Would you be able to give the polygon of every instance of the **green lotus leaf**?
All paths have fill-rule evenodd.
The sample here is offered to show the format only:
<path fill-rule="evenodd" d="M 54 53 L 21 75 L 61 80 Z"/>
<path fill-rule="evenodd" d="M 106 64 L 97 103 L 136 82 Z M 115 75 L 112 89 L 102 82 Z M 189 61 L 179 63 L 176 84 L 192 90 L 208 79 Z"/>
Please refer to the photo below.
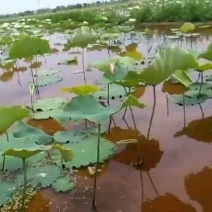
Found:
<path fill-rule="evenodd" d="M 184 98 L 185 100 L 185 105 L 190 106 L 203 103 L 204 102 L 207 100 L 208 96 L 204 94 L 194 94 L 192 93 L 188 95 L 188 93 L 186 93 Z M 183 99 L 183 95 L 177 95 L 170 97 L 170 102 L 174 104 L 176 104 L 182 106 L 183 106 L 184 101 Z"/>
<path fill-rule="evenodd" d="M 9 51 L 9 55 L 10 59 L 26 58 L 37 55 L 43 55 L 50 52 L 50 46 L 47 40 L 44 40 L 40 38 L 36 37 L 24 36 L 18 41 L 12 44 Z"/>
<path fill-rule="evenodd" d="M 176 79 L 185 86 L 187 87 L 191 85 L 192 83 L 193 85 L 193 81 L 192 80 L 186 71 L 181 70 L 177 70 L 172 74 L 172 78 L 173 77 Z"/>
<path fill-rule="evenodd" d="M 94 136 L 95 134 L 97 137 L 98 131 L 97 127 L 93 127 L 85 130 L 73 131 L 59 131 L 55 133 L 53 137 L 57 144 L 58 143 L 66 144 L 69 143 L 73 144 L 77 143 L 90 136 Z M 107 130 L 102 125 L 100 131 L 101 134 L 105 132 Z"/>
<path fill-rule="evenodd" d="M 44 188 L 47 187 L 51 186 L 56 180 L 62 176 L 62 169 L 55 165 L 44 165 L 46 166 L 29 167 L 27 170 L 27 178 L 33 187 L 35 187 L 39 186 Z M 23 182 L 23 178 L 22 173 L 21 175 L 17 177 L 17 181 L 22 182 Z"/>
<path fill-rule="evenodd" d="M 139 102 L 137 98 L 132 95 L 128 95 L 128 96 L 122 103 L 122 108 L 127 108 L 125 107 L 131 106 L 136 107 L 142 109 L 146 107 L 144 104 Z"/>
<path fill-rule="evenodd" d="M 96 163 L 97 150 L 96 149 L 97 141 L 97 137 L 89 137 L 86 139 L 82 139 L 79 143 L 71 144 L 72 143 L 63 145 L 72 149 L 74 155 L 72 160 L 62 164 L 67 168 L 74 168 L 72 167 L 78 168 L 90 165 Z M 115 151 L 115 144 L 107 140 L 101 138 L 100 143 L 100 163 L 104 162 L 109 158 L 114 155 Z M 52 155 L 52 160 L 56 162 L 57 164 L 61 166 L 61 161 L 60 156 L 55 150 Z"/>
<path fill-rule="evenodd" d="M 11 156 L 21 158 L 23 159 L 28 158 L 41 152 L 49 150 L 52 147 L 50 146 L 37 145 L 35 142 L 35 141 L 29 139 L 31 138 L 28 137 L 25 137 L 21 138 L 14 138 L 9 140 L 11 141 L 7 142 L 1 142 L 0 150 L 0 154 L 4 156 Z"/>
<path fill-rule="evenodd" d="M 140 80 L 137 72 L 133 71 L 128 71 L 127 75 L 124 77 L 125 78 L 121 80 L 114 83 L 122 85 L 124 87 L 131 88 L 131 91 L 133 87 L 135 87 L 140 84 Z"/>
<path fill-rule="evenodd" d="M 54 75 L 46 77 L 41 77 L 37 78 L 37 82 L 35 86 L 39 87 L 43 87 L 48 85 L 57 83 L 62 81 L 63 79 L 63 77 L 57 75 Z"/>
<path fill-rule="evenodd" d="M 155 59 L 152 64 L 149 65 L 149 67 L 143 69 L 140 74 L 140 80 L 149 85 L 156 85 L 162 82 L 171 75 L 177 70 L 187 70 L 191 68 L 197 68 L 198 64 L 195 58 L 190 52 L 177 47 L 167 47 L 163 49 L 158 53 L 157 52 Z"/>
<path fill-rule="evenodd" d="M 142 55 L 139 51 L 124 51 L 126 52 L 122 52 L 118 55 L 125 57 L 129 57 L 135 59 L 135 60 L 140 61 L 141 60 L 143 56 Z"/>
<path fill-rule="evenodd" d="M 115 40 L 119 37 L 119 33 L 105 33 L 100 36 L 100 40 Z"/>
<path fill-rule="evenodd" d="M 62 88 L 63 93 L 64 92 L 73 93 L 77 95 L 81 95 L 92 94 L 100 90 L 100 88 L 98 86 L 94 85 L 82 85 L 78 86 L 70 87 L 66 88 Z"/>
<path fill-rule="evenodd" d="M 125 92 L 125 90 L 123 86 L 112 84 L 110 84 L 109 87 L 109 99 L 113 99 L 111 100 L 118 99 L 122 99 L 127 96 L 126 92 L 126 90 L 128 93 L 129 91 L 129 90 L 127 87 Z M 93 94 L 94 97 L 100 100 L 106 100 L 108 97 L 108 86 L 106 85 L 102 85 L 100 88 L 101 90 Z M 133 92 L 133 89 L 132 90 Z"/>
<path fill-rule="evenodd" d="M 52 188 L 57 192 L 65 192 L 73 190 L 75 187 L 76 186 L 74 182 L 71 182 L 69 178 L 65 177 L 61 178 L 57 180 L 52 184 Z"/>
<path fill-rule="evenodd" d="M 199 54 L 198 58 L 202 58 L 207 60 L 212 61 L 212 44 L 211 42 L 207 48 L 207 50 L 203 53 Z"/>
<path fill-rule="evenodd" d="M 72 38 L 72 43 L 76 46 L 83 48 L 85 48 L 89 45 L 87 44 L 92 44 L 96 42 L 97 40 L 97 35 L 94 31 L 94 30 L 87 26 L 83 26 L 75 30 Z"/>
<path fill-rule="evenodd" d="M 122 65 L 122 66 L 126 68 L 124 69 L 130 68 L 134 65 L 135 61 L 134 59 L 127 57 L 115 56 L 107 60 L 103 61 L 94 62 L 90 64 L 91 69 L 92 68 L 95 68 L 105 73 L 110 73 L 110 64 L 111 64 L 115 65 L 117 62 Z"/>
<path fill-rule="evenodd" d="M 63 146 L 59 144 L 55 144 L 50 148 L 53 150 L 58 150 L 60 152 L 61 156 L 61 161 L 63 161 L 67 162 L 72 160 L 73 158 L 73 151 L 69 148 Z"/>
<path fill-rule="evenodd" d="M 198 61 L 199 64 L 198 67 L 197 71 L 201 72 L 206 71 L 212 69 L 212 63 L 210 62 L 204 62 Z"/>
<path fill-rule="evenodd" d="M 66 105 L 67 101 L 68 100 L 64 98 L 54 97 L 56 98 L 52 98 L 42 99 L 37 101 L 33 103 L 33 107 L 34 111 L 47 111 L 56 109 L 60 109 L 64 107 Z"/>
<path fill-rule="evenodd" d="M 121 109 L 121 105 L 115 106 L 105 107 L 100 104 L 93 96 L 89 95 L 82 95 L 84 96 L 79 96 L 75 97 L 65 106 L 64 111 L 70 114 L 71 120 L 75 123 L 79 123 L 84 120 L 88 120 L 92 122 L 101 123 L 106 121 L 109 117 L 117 112 Z"/>
<path fill-rule="evenodd" d="M 7 202 L 9 200 L 10 200 L 13 194 L 16 190 L 16 186 L 15 183 L 9 182 L 4 182 L 0 181 L 1 185 L 0 194 L 0 206 L 1 206 Z"/>
<path fill-rule="evenodd" d="M 58 65 L 77 65 L 78 63 L 77 56 L 74 56 L 70 58 L 69 59 L 58 63 Z"/>
<path fill-rule="evenodd" d="M 3 133 L 9 128 L 17 121 L 21 120 L 26 117 L 29 117 L 30 115 L 30 111 L 27 109 L 20 106 L 13 106 L 11 107 L 0 107 L 0 132 Z"/>
<path fill-rule="evenodd" d="M 180 28 L 180 31 L 184 33 L 188 33 L 186 32 L 191 31 L 195 29 L 195 25 L 194 24 L 189 22 L 185 22 Z"/>
<path fill-rule="evenodd" d="M 43 130 L 33 127 L 20 121 L 19 121 L 16 126 L 15 132 L 14 130 L 13 132 L 13 136 L 16 138 L 22 138 L 27 137 L 31 139 L 29 140 L 32 140 L 38 144 L 43 144 L 43 145 L 51 143 L 53 139 L 52 136 L 50 136 L 43 132 Z"/>
<path fill-rule="evenodd" d="M 212 85 L 207 83 L 196 83 L 192 84 L 190 87 L 189 85 L 189 90 L 184 94 L 189 95 L 198 95 L 199 93 L 199 92 L 204 95 L 205 95 L 209 98 L 212 98 Z"/>
<path fill-rule="evenodd" d="M 60 71 L 61 70 L 53 69 L 40 69 L 36 71 L 34 71 L 33 75 L 36 77 L 44 77 L 54 75 L 59 73 Z"/>
<path fill-rule="evenodd" d="M 70 114 L 63 111 L 62 107 L 61 109 L 56 109 L 45 111 L 33 113 L 31 117 L 36 120 L 41 120 L 52 119 L 56 119 L 59 123 L 60 124 L 62 125 L 66 123 L 70 118 Z"/>

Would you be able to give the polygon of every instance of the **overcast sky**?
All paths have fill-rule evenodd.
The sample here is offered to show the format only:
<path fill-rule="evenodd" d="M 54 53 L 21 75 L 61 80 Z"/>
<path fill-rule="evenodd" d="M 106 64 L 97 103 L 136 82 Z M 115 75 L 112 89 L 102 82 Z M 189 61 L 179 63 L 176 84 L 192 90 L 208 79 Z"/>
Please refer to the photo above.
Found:
<path fill-rule="evenodd" d="M 52 8 L 53 8 L 59 5 L 67 5 L 79 3 L 90 3 L 94 1 L 95 0 L 0 0 L 0 14 L 16 13 L 27 10 L 37 10 L 38 8 L 38 1 L 40 1 L 40 7 L 42 8 L 46 8 L 50 6 Z"/>

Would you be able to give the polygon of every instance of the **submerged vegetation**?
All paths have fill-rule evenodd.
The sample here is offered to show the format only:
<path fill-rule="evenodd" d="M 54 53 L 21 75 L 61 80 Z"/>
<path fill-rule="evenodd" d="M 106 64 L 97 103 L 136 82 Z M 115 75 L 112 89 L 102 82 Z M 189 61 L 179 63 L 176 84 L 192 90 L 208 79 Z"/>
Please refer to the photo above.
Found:
<path fill-rule="evenodd" d="M 212 43 L 205 49 L 197 52 L 190 48 L 183 48 L 180 44 L 183 39 L 200 37 L 199 33 L 193 30 L 210 26 L 196 26 L 188 22 L 177 28 L 171 30 L 170 34 L 163 37 L 156 47 L 154 44 L 154 33 L 149 29 L 135 31 L 135 22 L 160 20 L 173 21 L 186 19 L 196 21 L 188 12 L 196 7 L 202 12 L 201 7 L 208 11 L 208 17 L 210 17 L 212 5 L 208 1 L 182 2 L 155 2 L 153 7 L 150 2 L 141 1 L 141 5 L 132 2 L 132 7 L 98 11 L 98 13 L 87 11 L 67 14 L 55 14 L 40 20 L 32 18 L 19 20 L 15 22 L 5 23 L 0 26 L 1 68 L 3 72 L 0 77 L 1 83 L 11 80 L 15 72 L 18 77 L 18 85 L 22 85 L 20 76 L 22 72 L 29 72 L 30 80 L 24 88 L 29 99 L 21 105 L 9 106 L 1 102 L 0 113 L 0 162 L 1 166 L 0 181 L 1 185 L 0 198 L 1 211 L 23 211 L 28 208 L 28 204 L 41 189 L 50 188 L 56 192 L 73 194 L 77 188 L 77 170 L 88 168 L 89 177 L 93 178 L 92 193 L 92 201 L 88 207 L 96 211 L 98 207 L 98 179 L 104 164 L 115 155 L 115 161 L 130 165 L 140 172 L 146 171 L 152 184 L 149 170 L 155 167 L 160 160 L 163 154 L 159 147 L 159 143 L 151 137 L 151 130 L 154 126 L 154 118 L 158 102 L 156 88 L 163 83 L 162 91 L 166 94 L 168 116 L 170 103 L 183 107 L 183 121 L 185 133 L 180 131 L 176 136 L 187 134 L 189 124 L 186 128 L 186 107 L 197 105 L 202 110 L 202 104 L 210 99 L 212 95 L 211 75 L 206 77 L 205 73 L 212 69 Z M 60 86 L 61 96 L 54 95 L 48 98 L 42 96 L 42 89 L 52 89 L 48 86 L 64 81 L 61 65 L 71 67 L 81 63 L 80 71 L 71 73 L 82 75 L 80 83 L 67 86 Z M 159 199 L 157 189 L 154 188 L 157 198 L 151 201 L 142 201 L 141 210 L 149 211 L 161 201 L 167 202 L 174 201 L 181 204 L 175 196 L 168 194 Z M 120 113 L 128 131 L 132 131 L 132 135 L 117 140 L 109 137 L 113 134 L 112 126 L 117 127 L 117 119 L 120 123 Z M 141 135 L 135 110 L 142 113 L 151 106 L 151 115 L 148 119 L 148 125 L 146 135 Z M 57 68 L 42 69 L 42 62 L 49 55 L 54 55 L 57 59 L 61 53 L 68 53 L 68 59 L 57 63 Z M 98 61 L 87 61 L 85 56 L 88 52 L 106 50 L 106 59 Z M 55 121 L 61 129 L 47 131 L 39 124 L 43 121 Z M 146 89 L 151 89 L 152 105 L 147 105 L 141 97 Z M 56 43 L 59 39 L 53 42 L 50 37 L 60 32 L 63 37 L 61 43 Z M 99 80 L 94 83 L 87 79 L 89 74 L 97 75 Z M 153 154 L 158 154 L 157 160 L 153 161 L 146 156 L 146 152 Z M 147 47 L 147 55 L 139 50 L 139 45 L 145 43 Z M 175 7 L 176 20 L 169 19 L 165 14 L 173 13 Z M 180 87 L 179 92 L 171 92 L 169 85 Z M 123 156 L 130 151 L 130 161 L 126 161 Z M 193 211 L 193 207 L 183 203 L 184 208 Z M 120 145 L 124 146 L 123 152 L 116 152 Z M 80 125 L 80 129 L 74 130 L 75 125 Z M 198 21 L 205 21 L 199 17 Z M 38 125 L 33 126 L 32 121 Z M 176 211 L 181 207 L 176 206 Z M 70 130 L 69 124 L 73 125 Z M 27 63 L 27 67 L 22 66 Z M 124 135 L 124 131 L 119 134 Z"/>

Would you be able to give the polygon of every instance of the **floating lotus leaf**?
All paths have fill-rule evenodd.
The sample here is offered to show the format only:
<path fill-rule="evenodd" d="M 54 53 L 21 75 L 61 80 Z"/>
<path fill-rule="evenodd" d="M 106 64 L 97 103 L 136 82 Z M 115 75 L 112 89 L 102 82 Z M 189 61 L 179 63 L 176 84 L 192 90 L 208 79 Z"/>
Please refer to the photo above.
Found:
<path fill-rule="evenodd" d="M 17 121 L 22 120 L 24 118 L 29 116 L 30 115 L 30 111 L 27 109 L 20 106 L 14 106 L 10 107 L 0 107 L 0 115 L 1 119 L 0 124 L 0 132 L 3 133 L 11 126 Z"/>
<path fill-rule="evenodd" d="M 127 108 L 125 107 L 131 106 L 136 107 L 142 109 L 146 107 L 144 104 L 139 102 L 137 98 L 132 95 L 128 95 L 126 99 L 122 102 L 122 108 Z"/>
<path fill-rule="evenodd" d="M 56 180 L 62 176 L 62 169 L 55 165 L 44 165 L 46 166 L 29 167 L 27 170 L 27 174 L 28 182 L 30 182 L 33 187 L 38 187 L 36 186 L 44 187 L 48 187 L 52 185 Z M 23 176 L 21 175 L 17 177 L 17 179 L 19 182 L 23 182 Z"/>
<path fill-rule="evenodd" d="M 33 63 L 29 66 L 29 68 L 34 69 L 40 68 L 42 66 L 42 62 L 37 62 L 37 61 Z"/>
<path fill-rule="evenodd" d="M 185 105 L 190 106 L 203 103 L 204 102 L 207 100 L 208 96 L 204 94 L 193 94 L 193 93 L 190 95 L 186 94 L 184 95 L 185 97 L 184 96 L 185 101 Z M 183 95 L 181 94 L 182 95 L 177 95 L 170 97 L 170 102 L 174 104 L 176 104 L 182 106 L 183 106 Z"/>
<path fill-rule="evenodd" d="M 7 82 L 13 78 L 14 72 L 12 71 L 6 71 L 1 75 L 0 76 L 0 81 L 5 82 Z"/>
<path fill-rule="evenodd" d="M 38 55 L 43 55 L 50 52 L 50 46 L 47 40 L 44 40 L 40 38 L 27 36 L 24 36 L 18 41 L 12 44 L 9 51 L 9 57 L 12 59 L 23 58 L 27 58 L 31 56 Z"/>
<path fill-rule="evenodd" d="M 70 183 L 70 179 L 66 177 L 62 177 L 64 178 L 61 178 L 55 181 L 52 185 L 52 187 L 55 191 L 60 192 L 65 192 L 73 190 L 75 187 L 76 186 L 75 183 L 71 182 Z"/>
<path fill-rule="evenodd" d="M 207 60 L 212 61 L 212 43 L 210 43 L 210 44 L 207 48 L 207 50 L 203 53 L 201 53 L 198 57 L 198 58 L 202 58 Z"/>
<path fill-rule="evenodd" d="M 42 77 L 54 75 L 59 73 L 60 71 L 61 70 L 53 69 L 40 69 L 36 71 L 34 71 L 33 75 L 37 77 Z"/>
<path fill-rule="evenodd" d="M 92 44 L 96 42 L 97 40 L 97 35 L 94 31 L 94 30 L 87 26 L 82 26 L 82 27 L 75 30 L 72 38 L 72 43 L 76 46 L 83 48 L 85 48 L 89 45 L 87 44 Z"/>
<path fill-rule="evenodd" d="M 78 86 L 70 87 L 66 88 L 62 88 L 63 93 L 64 92 L 73 93 L 77 95 L 81 95 L 92 94 L 100 90 L 100 88 L 98 86 L 94 85 L 82 85 Z"/>
<path fill-rule="evenodd" d="M 95 127 L 90 128 L 85 130 L 75 131 L 60 131 L 55 133 L 53 137 L 54 137 L 54 140 L 58 143 L 66 144 L 68 143 L 73 144 L 77 143 L 90 136 L 93 136 L 98 134 L 98 129 Z M 101 134 L 105 132 L 107 130 L 103 127 L 101 127 L 101 131 L 100 129 Z"/>
<path fill-rule="evenodd" d="M 16 126 L 15 132 L 14 130 L 13 132 L 13 136 L 16 138 L 22 138 L 27 137 L 31 139 L 29 140 L 32 140 L 38 144 L 47 144 L 51 143 L 53 139 L 52 136 L 50 136 L 43 132 L 43 130 L 33 127 L 20 121 L 19 121 Z"/>
<path fill-rule="evenodd" d="M 127 96 L 126 92 L 126 90 L 128 93 L 129 91 L 129 90 L 127 87 L 125 92 L 125 90 L 124 87 L 118 85 L 112 84 L 110 84 L 109 87 L 109 98 L 114 100 L 115 99 L 122 99 Z M 93 94 L 93 96 L 101 100 L 106 100 L 108 97 L 108 86 L 106 85 L 104 86 L 100 86 L 101 90 Z"/>
<path fill-rule="evenodd" d="M 75 97 L 65 106 L 64 111 L 70 114 L 71 120 L 76 123 L 80 123 L 82 121 L 86 119 L 92 122 L 101 123 L 106 121 L 109 117 L 117 112 L 121 109 L 121 105 L 106 107 L 102 106 L 93 96 L 89 95 L 85 95 L 83 96 L 79 96 Z"/>
<path fill-rule="evenodd" d="M 60 124 L 62 125 L 66 123 L 70 118 L 70 114 L 63 111 L 62 107 L 61 109 L 56 109 L 45 111 L 33 113 L 31 117 L 36 120 L 41 120 L 52 119 L 56 119 L 59 123 Z"/>
<path fill-rule="evenodd" d="M 66 168 L 71 167 L 69 168 L 73 167 L 78 168 L 90 165 L 96 163 L 97 152 L 96 148 L 97 142 L 97 137 L 89 137 L 89 138 L 82 140 L 78 143 L 72 144 L 65 144 L 65 147 L 68 147 L 72 149 L 74 155 L 72 161 L 67 162 L 62 164 L 64 164 Z M 100 163 L 102 163 L 105 161 L 115 153 L 115 145 L 111 142 L 107 140 L 101 138 L 100 143 Z M 55 150 L 52 155 L 52 160 L 56 162 L 59 165 L 61 165 L 61 161 L 60 156 Z"/>
<path fill-rule="evenodd" d="M 177 70 L 187 70 L 191 68 L 197 68 L 198 64 L 195 58 L 190 52 L 177 47 L 166 47 L 158 53 L 156 55 L 155 59 L 152 64 L 148 67 L 143 69 L 140 74 L 140 80 L 149 85 L 156 85 L 162 82 L 171 75 Z"/>
<path fill-rule="evenodd" d="M 190 87 L 189 85 L 189 90 L 184 94 L 189 95 L 198 95 L 199 93 L 199 92 L 204 95 L 207 95 L 208 98 L 211 98 L 212 96 L 212 85 L 207 83 L 202 83 L 204 84 L 199 83 L 196 83 L 192 84 Z"/>
<path fill-rule="evenodd" d="M 191 85 L 192 83 L 193 85 L 193 82 L 189 75 L 188 74 L 188 73 L 182 70 L 176 70 L 172 76 L 173 77 L 176 79 L 185 86 L 187 87 Z"/>
<path fill-rule="evenodd" d="M 42 99 L 37 101 L 33 103 L 33 107 L 34 111 L 47 111 L 56 109 L 60 109 L 64 107 L 67 102 L 67 99 L 63 98 L 56 97 L 54 98 Z"/>
<path fill-rule="evenodd" d="M 55 75 L 52 76 L 44 77 L 37 78 L 37 82 L 35 86 L 39 87 L 43 87 L 48 85 L 57 83 L 62 81 L 63 79 L 63 77 Z"/>
<path fill-rule="evenodd" d="M 206 82 L 212 82 L 212 75 L 208 75 L 207 77 L 206 75 Z"/>
<path fill-rule="evenodd" d="M 118 38 L 119 37 L 119 33 L 105 33 L 100 36 L 100 40 L 114 40 Z"/>
<path fill-rule="evenodd" d="M 184 33 L 188 33 L 186 32 L 191 31 L 195 29 L 195 28 L 194 24 L 189 22 L 186 22 L 180 27 L 180 31 Z"/>
<path fill-rule="evenodd" d="M 77 65 L 78 63 L 77 56 L 74 56 L 70 58 L 69 59 L 58 63 L 58 65 Z"/>
<path fill-rule="evenodd" d="M 16 187 L 15 183 L 9 182 L 4 182 L 0 181 L 1 185 L 0 194 L 0 206 L 1 206 L 9 200 L 10 200 L 12 196 L 16 189 Z"/>

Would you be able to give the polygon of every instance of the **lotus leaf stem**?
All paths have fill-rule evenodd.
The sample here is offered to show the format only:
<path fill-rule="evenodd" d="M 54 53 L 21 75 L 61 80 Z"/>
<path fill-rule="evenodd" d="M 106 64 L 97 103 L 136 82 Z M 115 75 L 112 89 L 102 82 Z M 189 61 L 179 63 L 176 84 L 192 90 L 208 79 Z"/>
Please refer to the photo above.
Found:
<path fill-rule="evenodd" d="M 159 193 L 152 178 L 149 172 L 150 171 L 146 171 L 152 185 L 157 197 L 159 197 Z"/>
<path fill-rule="evenodd" d="M 83 72 L 84 82 L 86 86 L 87 84 L 86 78 L 85 67 L 85 61 L 84 48 L 82 50 L 82 64 Z"/>
<path fill-rule="evenodd" d="M 201 104 L 199 104 L 200 109 L 201 111 L 202 117 L 204 120 L 204 112 Z"/>
<path fill-rule="evenodd" d="M 109 107 L 110 105 L 110 83 L 108 83 L 107 88 L 107 103 Z"/>
<path fill-rule="evenodd" d="M 184 128 L 186 125 L 186 110 L 185 99 L 185 95 L 183 93 L 183 107 L 184 121 Z"/>
<path fill-rule="evenodd" d="M 156 86 L 153 86 L 153 105 L 152 112 L 149 125 L 147 136 L 147 140 L 149 140 L 150 133 L 153 120 L 156 106 Z"/>
<path fill-rule="evenodd" d="M 169 115 L 169 104 L 168 95 L 166 95 L 166 100 L 167 112 L 167 118 Z"/>
<path fill-rule="evenodd" d="M 22 160 L 23 164 L 23 168 L 24 182 L 23 194 L 22 199 L 22 211 L 24 208 L 26 196 L 27 186 L 27 179 L 26 164 L 26 160 L 24 157 Z"/>
<path fill-rule="evenodd" d="M 98 124 L 98 133 L 97 148 L 97 157 L 95 167 L 94 179 L 93 190 L 92 206 L 92 209 L 96 211 L 96 193 L 97 177 L 97 169 L 99 164 L 100 156 L 100 140 L 101 128 L 101 124 Z"/>
<path fill-rule="evenodd" d="M 5 164 L 6 156 L 4 154 L 3 159 L 2 168 L 2 172 L 4 172 Z"/>
<path fill-rule="evenodd" d="M 203 84 L 203 73 L 201 73 L 201 82 L 198 95 L 198 98 L 200 98 L 201 94 L 201 92 Z"/>
<path fill-rule="evenodd" d="M 143 207 L 144 199 L 144 186 L 143 179 L 142 172 L 143 171 L 139 170 L 140 175 L 141 189 L 141 197 L 142 203 L 141 203 Z"/>

